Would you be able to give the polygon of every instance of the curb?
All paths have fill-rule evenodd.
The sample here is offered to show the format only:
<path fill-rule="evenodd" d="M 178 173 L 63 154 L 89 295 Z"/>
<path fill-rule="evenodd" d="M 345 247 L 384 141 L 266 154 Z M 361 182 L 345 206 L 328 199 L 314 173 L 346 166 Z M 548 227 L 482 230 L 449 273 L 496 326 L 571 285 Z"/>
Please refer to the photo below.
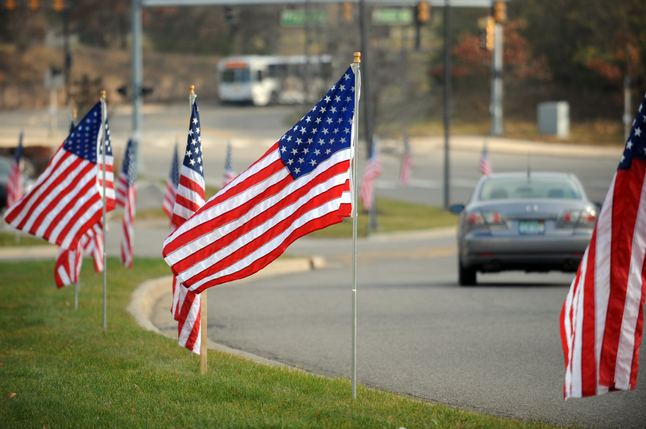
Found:
<path fill-rule="evenodd" d="M 138 286 L 132 294 L 132 298 L 127 310 L 135 319 L 138 324 L 146 330 L 177 340 L 177 334 L 160 331 L 151 321 L 155 305 L 164 295 L 171 293 L 172 275 L 148 280 Z M 310 258 L 286 258 L 274 261 L 262 270 L 252 276 L 229 283 L 225 286 L 233 286 L 262 278 L 276 275 L 320 269 L 325 267 L 325 259 L 321 257 L 314 257 Z M 238 349 L 234 349 L 207 339 L 207 348 L 216 351 L 240 357 L 269 366 L 290 367 L 285 364 L 246 352 Z"/>
<path fill-rule="evenodd" d="M 38 245 L 36 246 L 17 246 L 0 248 L 0 261 L 5 262 L 10 262 L 27 260 L 46 259 L 53 259 L 56 257 L 58 250 L 57 246 L 53 245 Z"/>

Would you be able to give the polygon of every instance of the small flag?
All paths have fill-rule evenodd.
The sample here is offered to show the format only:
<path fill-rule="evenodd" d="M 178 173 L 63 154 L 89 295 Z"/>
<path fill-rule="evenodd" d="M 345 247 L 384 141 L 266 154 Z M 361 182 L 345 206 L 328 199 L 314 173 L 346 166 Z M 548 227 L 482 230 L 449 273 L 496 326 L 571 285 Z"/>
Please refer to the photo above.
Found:
<path fill-rule="evenodd" d="M 374 181 L 381 173 L 381 163 L 379 157 L 377 146 L 377 139 L 373 139 L 373 143 L 371 148 L 371 152 L 364 169 L 362 180 L 360 187 L 360 197 L 364 208 L 368 211 L 371 209 L 374 199 Z"/>
<path fill-rule="evenodd" d="M 350 67 L 345 74 L 328 92 L 295 126 L 291 128 L 258 160 L 220 191 L 164 241 L 163 255 L 173 272 L 193 291 L 200 292 L 212 286 L 246 277 L 258 271 L 280 256 L 293 241 L 310 232 L 338 223 L 351 214 L 349 175 L 354 122 L 354 108 L 355 92 L 353 71 Z"/>
<path fill-rule="evenodd" d="M 5 212 L 4 220 L 15 228 L 45 239 L 63 248 L 76 249 L 80 239 L 92 225 L 96 224 L 102 217 L 103 205 L 101 200 L 102 190 L 98 187 L 97 149 L 102 120 L 101 101 L 91 109 L 57 151 L 44 172 L 26 195 Z M 111 150 L 108 145 L 108 155 L 106 165 L 110 162 Z M 114 203 L 114 189 L 111 189 L 113 198 Z"/>
<path fill-rule="evenodd" d="M 175 197 L 179 183 L 179 171 L 178 148 L 177 142 L 175 145 L 173 158 L 171 162 L 171 167 L 169 175 L 167 179 L 167 184 L 165 193 L 162 205 L 163 210 L 171 219 L 175 202 Z"/>
<path fill-rule="evenodd" d="M 136 209 L 136 188 L 135 184 L 136 176 L 136 162 L 133 142 L 130 139 L 126 147 L 126 152 L 123 163 L 128 168 L 120 174 L 119 180 L 121 185 L 121 176 L 126 175 L 125 185 L 124 210 L 122 225 L 121 258 L 121 263 L 131 269 L 133 262 L 134 221 Z"/>
<path fill-rule="evenodd" d="M 399 179 L 402 186 L 407 186 L 410 181 L 411 176 L 412 164 L 412 159 L 409 142 L 408 135 L 404 135 L 404 149 L 401 163 Z"/>
<path fill-rule="evenodd" d="M 22 198 L 24 195 L 24 188 L 22 175 L 23 159 L 22 161 L 23 145 L 23 134 L 21 131 L 19 139 L 19 143 L 14 155 L 14 157 L 10 169 L 7 185 L 7 192 L 6 207 L 9 208 Z"/>
<path fill-rule="evenodd" d="M 196 101 L 192 106 L 192 110 L 185 153 L 180 175 L 171 222 L 179 228 L 205 203 L 205 185 L 203 171 L 203 163 L 199 111 Z M 201 298 L 199 294 L 189 290 L 184 285 L 174 283 L 175 290 L 173 306 L 175 310 L 175 317 L 178 322 L 178 344 L 200 355 L 201 337 Z"/>
<path fill-rule="evenodd" d="M 566 366 L 564 388 L 564 397 L 587 397 L 617 390 L 635 390 L 637 380 L 639 349 L 641 343 L 646 289 L 645 265 L 646 245 L 646 140 L 645 129 L 646 97 L 640 108 L 596 223 L 591 241 L 582 259 L 563 306 L 560 318 L 561 336 Z"/>
<path fill-rule="evenodd" d="M 488 155 L 487 143 L 485 141 L 482 152 L 479 162 L 478 170 L 484 175 L 488 175 L 487 176 L 492 174 L 492 168 Z"/>
<path fill-rule="evenodd" d="M 126 149 L 122 163 L 122 167 L 119 175 L 117 187 L 116 192 L 116 204 L 119 206 L 124 207 L 126 203 L 127 197 L 128 182 L 129 174 L 128 175 L 129 168 L 130 158 L 128 154 L 131 146 L 132 146 L 132 139 L 129 139 L 127 144 Z"/>
<path fill-rule="evenodd" d="M 233 167 L 232 156 L 232 150 L 231 143 L 232 142 L 228 141 L 227 146 L 227 150 L 224 175 L 223 186 L 224 187 L 236 177 L 236 173 Z"/>

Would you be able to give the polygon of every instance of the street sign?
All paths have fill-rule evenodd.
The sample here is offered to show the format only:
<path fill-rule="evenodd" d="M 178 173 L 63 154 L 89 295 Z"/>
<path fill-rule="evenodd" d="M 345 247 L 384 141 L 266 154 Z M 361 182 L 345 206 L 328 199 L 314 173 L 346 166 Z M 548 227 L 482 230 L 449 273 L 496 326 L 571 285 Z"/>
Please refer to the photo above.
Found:
<path fill-rule="evenodd" d="M 372 13 L 372 23 L 375 24 L 398 25 L 403 25 L 412 24 L 413 20 L 413 11 L 409 8 L 375 8 Z"/>
<path fill-rule="evenodd" d="M 281 24 L 284 26 L 294 27 L 305 26 L 306 22 L 306 11 L 299 9 L 294 10 L 283 10 L 281 13 Z M 310 11 L 307 15 L 309 25 L 310 24 L 325 24 L 327 21 L 327 11 Z"/>

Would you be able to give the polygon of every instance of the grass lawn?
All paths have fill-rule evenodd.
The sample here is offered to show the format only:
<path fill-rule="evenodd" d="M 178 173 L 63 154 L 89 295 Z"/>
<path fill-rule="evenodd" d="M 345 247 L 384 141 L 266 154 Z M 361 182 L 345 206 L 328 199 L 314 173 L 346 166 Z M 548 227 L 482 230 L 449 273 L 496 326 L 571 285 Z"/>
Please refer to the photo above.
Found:
<path fill-rule="evenodd" d="M 53 260 L 0 264 L 0 361 L 0 427 L 21 428 L 95 428 L 99 427 L 158 428 L 300 428 L 315 427 L 338 428 L 543 428 L 549 426 L 465 412 L 359 386 L 356 401 L 351 400 L 351 383 L 345 379 L 332 379 L 310 375 L 296 370 L 263 366 L 240 358 L 209 351 L 209 374 L 200 376 L 200 361 L 170 339 L 141 329 L 126 311 L 133 290 L 144 280 L 169 274 L 168 268 L 161 259 L 136 259 L 132 271 L 123 268 L 113 257 L 108 262 L 108 331 L 102 329 L 102 275 L 95 275 L 88 260 L 83 267 L 78 311 L 73 309 L 73 288 L 55 289 L 53 278 Z"/>

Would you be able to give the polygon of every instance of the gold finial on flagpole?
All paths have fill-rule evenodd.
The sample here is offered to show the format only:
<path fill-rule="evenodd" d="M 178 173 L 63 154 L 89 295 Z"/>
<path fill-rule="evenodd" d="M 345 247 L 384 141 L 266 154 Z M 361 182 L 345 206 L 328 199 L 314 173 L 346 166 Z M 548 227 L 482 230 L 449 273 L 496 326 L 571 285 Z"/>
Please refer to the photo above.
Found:
<path fill-rule="evenodd" d="M 357 63 L 361 63 L 361 53 L 359 52 L 354 52 L 354 62 Z"/>
<path fill-rule="evenodd" d="M 189 95 L 193 95 L 195 94 L 194 89 L 195 88 L 194 85 L 190 85 L 189 88 Z"/>
<path fill-rule="evenodd" d="M 105 99 L 106 97 L 106 91 L 104 90 L 103 89 L 100 93 L 100 98 Z"/>
<path fill-rule="evenodd" d="M 75 120 L 77 117 L 77 110 L 78 109 L 74 108 L 72 110 L 72 115 Z"/>

